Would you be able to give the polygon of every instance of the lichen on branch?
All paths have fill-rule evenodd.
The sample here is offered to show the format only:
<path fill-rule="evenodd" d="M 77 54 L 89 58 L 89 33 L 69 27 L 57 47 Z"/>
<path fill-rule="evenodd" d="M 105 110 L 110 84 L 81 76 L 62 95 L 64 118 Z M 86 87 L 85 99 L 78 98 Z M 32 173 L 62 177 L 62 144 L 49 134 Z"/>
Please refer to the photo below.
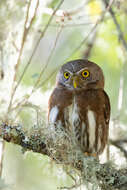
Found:
<path fill-rule="evenodd" d="M 127 169 L 121 169 L 117 170 L 110 162 L 104 164 L 100 164 L 99 161 L 92 157 L 85 156 L 80 150 L 78 146 L 76 144 L 73 137 L 60 129 L 59 131 L 53 131 L 50 127 L 40 127 L 34 126 L 29 132 L 23 130 L 22 126 L 18 124 L 13 126 L 6 123 L 1 123 L 0 126 L 0 137 L 6 141 L 9 142 L 19 145 L 26 151 L 29 150 L 49 156 L 52 159 L 58 164 L 61 164 L 65 166 L 71 166 L 76 171 L 80 171 L 82 184 L 92 184 L 97 189 L 99 188 L 103 190 L 126 189 L 127 189 Z"/>

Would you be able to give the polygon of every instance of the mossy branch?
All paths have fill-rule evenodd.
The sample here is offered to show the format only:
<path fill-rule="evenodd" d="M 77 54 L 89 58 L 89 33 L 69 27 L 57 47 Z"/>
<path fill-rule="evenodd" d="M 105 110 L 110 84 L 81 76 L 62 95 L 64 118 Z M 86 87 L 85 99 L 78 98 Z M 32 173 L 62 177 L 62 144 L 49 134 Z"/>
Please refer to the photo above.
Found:
<path fill-rule="evenodd" d="M 48 130 L 48 128 L 45 128 L 45 131 L 41 128 L 33 127 L 31 131 L 29 132 L 23 130 L 21 126 L 22 125 L 18 125 L 12 126 L 5 123 L 0 124 L 0 137 L 6 141 L 9 142 L 19 145 L 25 150 L 29 150 L 46 155 L 53 159 L 58 163 L 66 165 L 70 165 L 79 170 L 80 170 L 81 174 L 82 182 L 86 184 L 90 183 L 97 187 L 100 187 L 102 190 L 127 189 L 127 169 L 121 169 L 117 170 L 109 161 L 109 163 L 101 164 L 95 158 L 91 157 L 86 157 L 80 150 L 79 152 L 78 146 L 76 149 L 76 144 L 72 145 L 73 141 L 72 139 L 68 141 L 67 136 L 65 137 L 65 134 L 62 135 L 64 136 L 60 136 L 61 131 L 58 136 L 56 134 L 55 138 L 49 136 L 49 132 L 44 132 Z M 70 147 L 66 144 L 66 145 L 61 143 L 65 141 L 65 139 L 61 141 L 62 137 L 67 139 L 65 143 L 70 142 Z"/>
<path fill-rule="evenodd" d="M 21 125 L 17 125 L 13 126 L 8 125 L 5 123 L 0 125 L 0 137 L 4 140 L 8 142 L 9 142 L 19 145 L 23 148 L 25 149 L 23 150 L 33 150 L 31 151 L 35 152 L 48 155 L 48 153 L 46 149 L 46 145 L 43 143 L 41 138 L 41 134 L 40 130 L 37 130 L 36 133 L 28 135 L 27 132 L 26 132 L 22 129 Z"/>

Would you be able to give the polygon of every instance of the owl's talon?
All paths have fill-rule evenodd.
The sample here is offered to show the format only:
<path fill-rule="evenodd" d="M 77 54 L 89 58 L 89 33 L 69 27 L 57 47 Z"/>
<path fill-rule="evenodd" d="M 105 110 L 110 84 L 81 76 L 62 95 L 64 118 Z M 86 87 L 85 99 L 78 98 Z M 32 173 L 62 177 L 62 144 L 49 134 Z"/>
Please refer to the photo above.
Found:
<path fill-rule="evenodd" d="M 91 153 L 90 156 L 96 158 L 97 156 L 97 154 L 95 153 Z"/>
<path fill-rule="evenodd" d="M 86 156 L 90 156 L 96 158 L 97 158 L 97 154 L 95 153 L 91 153 L 85 152 L 84 155 Z"/>
<path fill-rule="evenodd" d="M 84 152 L 85 157 L 86 156 L 89 156 L 89 153 L 88 152 Z"/>

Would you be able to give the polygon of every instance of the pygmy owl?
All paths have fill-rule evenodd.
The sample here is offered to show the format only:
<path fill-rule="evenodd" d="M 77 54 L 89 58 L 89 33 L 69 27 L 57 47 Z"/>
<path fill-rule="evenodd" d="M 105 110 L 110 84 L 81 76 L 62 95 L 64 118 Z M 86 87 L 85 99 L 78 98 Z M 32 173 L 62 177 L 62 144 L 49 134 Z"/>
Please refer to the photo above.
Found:
<path fill-rule="evenodd" d="M 75 60 L 68 62 L 62 66 L 57 76 L 56 82 L 56 86 L 53 91 L 50 97 L 49 102 L 48 119 L 50 123 L 60 126 L 60 125 L 65 129 L 69 130 L 75 136 L 75 140 L 81 151 L 90 155 L 94 154 L 98 155 L 102 153 L 108 140 L 108 134 L 110 114 L 110 104 L 108 96 L 104 90 L 104 76 L 101 68 L 96 64 L 90 61 L 86 60 L 78 59 L 80 60 Z"/>

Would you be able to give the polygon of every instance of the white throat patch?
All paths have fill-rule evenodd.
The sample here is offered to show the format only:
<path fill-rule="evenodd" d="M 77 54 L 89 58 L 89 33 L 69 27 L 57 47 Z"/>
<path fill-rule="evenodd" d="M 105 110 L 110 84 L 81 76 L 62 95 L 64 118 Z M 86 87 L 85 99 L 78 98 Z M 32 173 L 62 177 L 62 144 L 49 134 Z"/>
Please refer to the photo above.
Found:
<path fill-rule="evenodd" d="M 75 100 L 75 97 L 71 106 L 69 106 L 69 117 L 70 129 L 72 132 L 74 136 L 75 136 L 78 131 L 80 123 L 80 121 L 79 112 L 77 104 Z"/>

